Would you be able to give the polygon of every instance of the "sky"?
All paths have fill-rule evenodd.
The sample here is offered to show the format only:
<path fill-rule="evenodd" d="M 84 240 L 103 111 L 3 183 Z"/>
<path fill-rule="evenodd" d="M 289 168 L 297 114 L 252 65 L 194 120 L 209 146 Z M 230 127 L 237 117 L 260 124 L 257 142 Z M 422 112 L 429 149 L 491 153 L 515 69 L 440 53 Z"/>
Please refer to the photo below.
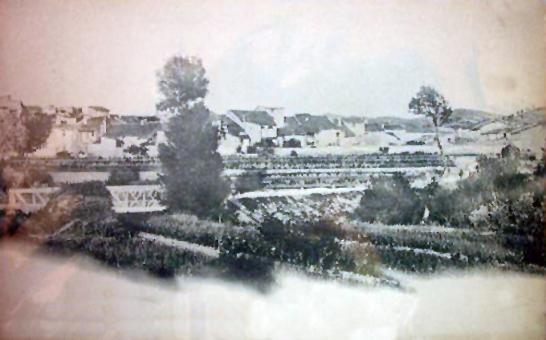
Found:
<path fill-rule="evenodd" d="M 366 116 L 393 115 L 406 116 L 408 102 L 422 85 L 432 85 L 446 97 L 452 106 L 478 109 L 506 114 L 523 107 L 544 106 L 546 89 L 545 3 L 539 0 L 517 1 L 412 0 L 396 1 L 293 1 L 275 0 L 101 1 L 23 1 L 0 0 L 0 94 L 10 94 L 28 104 L 49 105 L 103 105 L 120 114 L 146 114 L 155 112 L 157 72 L 172 55 L 192 55 L 202 58 L 210 83 L 206 103 L 215 112 L 222 113 L 229 109 L 251 109 L 259 105 L 282 107 L 289 112 L 329 113 Z"/>

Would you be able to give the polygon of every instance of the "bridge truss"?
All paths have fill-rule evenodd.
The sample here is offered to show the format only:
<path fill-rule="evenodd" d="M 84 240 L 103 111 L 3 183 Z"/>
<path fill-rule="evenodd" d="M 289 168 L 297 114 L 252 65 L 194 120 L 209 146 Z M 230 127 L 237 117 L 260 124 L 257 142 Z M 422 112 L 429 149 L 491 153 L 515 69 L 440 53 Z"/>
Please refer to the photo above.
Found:
<path fill-rule="evenodd" d="M 112 196 L 113 209 L 118 213 L 136 213 L 162 211 L 166 208 L 160 202 L 160 198 L 163 191 L 161 185 L 131 185 L 127 186 L 106 186 Z M 0 201 L 0 210 L 13 211 L 21 211 L 25 213 L 32 213 L 44 207 L 50 199 L 60 188 L 56 187 L 49 187 L 45 188 L 17 188 L 8 190 L 7 198 L 7 202 L 3 204 Z"/>

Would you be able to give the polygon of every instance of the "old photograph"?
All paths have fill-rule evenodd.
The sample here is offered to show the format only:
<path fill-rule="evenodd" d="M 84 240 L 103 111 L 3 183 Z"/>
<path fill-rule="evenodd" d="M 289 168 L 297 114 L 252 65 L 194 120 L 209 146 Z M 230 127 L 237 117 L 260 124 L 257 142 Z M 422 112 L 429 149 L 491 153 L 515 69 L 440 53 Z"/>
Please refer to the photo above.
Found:
<path fill-rule="evenodd" d="M 544 198 L 546 179 L 546 2 L 537 0 L 76 0 L 0 0 L 0 339 L 194 339 L 261 340 L 310 339 L 546 339 L 546 239 Z"/>

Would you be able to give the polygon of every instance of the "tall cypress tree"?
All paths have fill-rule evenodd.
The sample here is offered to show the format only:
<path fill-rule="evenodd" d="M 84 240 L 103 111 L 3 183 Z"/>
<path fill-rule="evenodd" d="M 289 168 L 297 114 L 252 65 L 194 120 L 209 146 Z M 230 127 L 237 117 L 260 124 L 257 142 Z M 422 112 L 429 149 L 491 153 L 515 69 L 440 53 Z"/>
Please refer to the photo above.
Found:
<path fill-rule="evenodd" d="M 180 211 L 193 213 L 200 217 L 211 217 L 218 216 L 221 210 L 222 204 L 229 192 L 229 185 L 222 177 L 223 165 L 221 157 L 217 151 L 218 143 L 218 130 L 211 125 L 210 112 L 202 102 L 207 92 L 208 81 L 205 76 L 205 71 L 200 60 L 192 57 L 175 56 L 168 60 L 165 66 L 158 74 L 158 82 L 161 99 L 157 105 L 157 109 L 171 114 L 166 131 L 167 142 L 159 146 L 159 156 L 162 166 L 163 174 L 159 177 L 166 188 L 165 203 L 173 211 Z"/>

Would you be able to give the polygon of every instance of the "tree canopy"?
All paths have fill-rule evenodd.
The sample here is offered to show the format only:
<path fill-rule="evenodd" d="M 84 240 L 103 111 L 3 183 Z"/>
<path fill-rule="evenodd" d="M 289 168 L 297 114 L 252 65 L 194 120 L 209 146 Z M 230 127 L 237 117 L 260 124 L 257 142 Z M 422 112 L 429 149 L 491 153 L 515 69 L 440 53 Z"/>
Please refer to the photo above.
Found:
<path fill-rule="evenodd" d="M 19 155 L 35 151 L 45 143 L 51 131 L 53 123 L 53 117 L 40 113 L 31 113 L 22 103 L 18 109 L 3 110 L 0 120 L 0 159 L 15 155 Z"/>
<path fill-rule="evenodd" d="M 422 86 L 416 95 L 416 96 L 411 99 L 409 105 L 409 112 L 418 115 L 423 115 L 431 119 L 435 128 L 436 134 L 435 138 L 441 155 L 444 152 L 439 138 L 438 127 L 448 121 L 452 113 L 452 110 L 445 98 L 433 88 L 429 86 Z"/>
<path fill-rule="evenodd" d="M 184 109 L 193 104 L 194 102 L 204 98 L 208 91 L 207 87 L 209 82 L 205 75 L 205 70 L 200 59 L 194 57 L 174 56 L 167 61 L 162 70 L 158 72 L 158 86 L 161 97 L 157 105 L 157 110 L 172 113 L 179 113 Z"/>

